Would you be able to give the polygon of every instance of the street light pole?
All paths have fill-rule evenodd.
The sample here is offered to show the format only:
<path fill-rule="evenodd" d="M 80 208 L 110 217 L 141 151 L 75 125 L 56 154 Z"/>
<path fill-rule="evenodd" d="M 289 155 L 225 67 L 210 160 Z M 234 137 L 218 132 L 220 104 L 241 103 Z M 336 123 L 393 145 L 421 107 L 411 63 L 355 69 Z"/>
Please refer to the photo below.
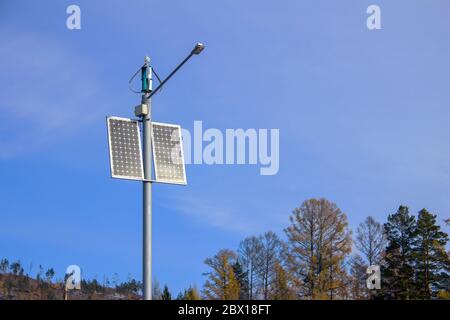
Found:
<path fill-rule="evenodd" d="M 152 90 L 152 75 L 153 73 L 149 57 L 145 57 L 145 62 L 141 69 L 141 78 L 142 86 L 141 90 L 142 96 L 141 101 L 141 105 L 135 109 L 135 114 L 141 118 L 142 124 L 143 164 L 144 173 L 143 188 L 143 300 L 152 300 L 152 181 L 152 136 L 151 105 L 151 97 L 158 92 L 167 81 L 194 55 L 198 55 L 204 50 L 204 44 L 198 43 L 190 53 L 158 86 L 155 90 Z"/>
<path fill-rule="evenodd" d="M 146 56 L 144 65 L 141 69 L 142 91 L 142 104 L 147 106 L 147 112 L 141 116 L 143 132 L 143 165 L 144 171 L 143 192 L 143 296 L 144 300 L 152 300 L 152 184 L 150 181 L 152 178 L 152 140 L 151 136 L 152 132 L 151 125 L 151 101 L 150 96 L 152 88 L 152 71 L 150 65 L 150 59 Z"/>

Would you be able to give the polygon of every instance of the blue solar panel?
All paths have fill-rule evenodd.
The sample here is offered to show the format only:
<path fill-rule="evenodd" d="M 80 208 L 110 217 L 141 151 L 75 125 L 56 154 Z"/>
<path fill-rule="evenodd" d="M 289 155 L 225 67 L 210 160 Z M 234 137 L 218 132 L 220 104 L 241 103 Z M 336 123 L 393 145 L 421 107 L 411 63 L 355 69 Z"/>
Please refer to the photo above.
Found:
<path fill-rule="evenodd" d="M 152 125 L 152 136 L 153 156 L 156 181 L 161 182 L 179 184 L 186 184 L 185 162 L 184 162 L 182 141 L 181 134 L 181 130 L 180 126 L 176 125 L 153 122 Z"/>
<path fill-rule="evenodd" d="M 107 119 L 109 146 L 110 155 L 111 173 L 112 177 L 117 178 L 141 180 L 144 179 L 142 155 L 140 141 L 140 134 L 138 122 L 127 118 L 109 117 Z"/>

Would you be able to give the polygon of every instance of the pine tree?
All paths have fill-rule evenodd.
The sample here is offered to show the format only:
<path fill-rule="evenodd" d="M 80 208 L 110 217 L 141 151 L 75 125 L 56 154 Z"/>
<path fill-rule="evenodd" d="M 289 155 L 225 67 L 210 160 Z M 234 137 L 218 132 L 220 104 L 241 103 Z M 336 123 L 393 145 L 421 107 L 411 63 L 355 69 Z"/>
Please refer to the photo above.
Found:
<path fill-rule="evenodd" d="M 416 237 L 416 230 L 415 217 L 410 215 L 408 207 L 404 206 L 400 206 L 397 212 L 388 216 L 388 222 L 384 224 L 384 227 L 388 243 L 385 252 L 385 262 L 382 266 L 382 288 L 385 298 L 390 299 L 395 299 L 406 300 L 414 298 L 414 280 L 413 247 Z"/>
<path fill-rule="evenodd" d="M 163 291 L 161 295 L 161 300 L 172 300 L 172 297 L 167 285 L 165 285 Z"/>
<path fill-rule="evenodd" d="M 426 209 L 422 209 L 419 213 L 417 223 L 417 235 L 416 246 L 414 252 L 414 257 L 416 276 L 416 282 L 417 298 L 422 299 L 427 299 L 435 298 L 440 291 L 445 290 L 449 291 L 449 277 L 450 265 L 449 258 L 446 251 L 446 245 L 448 241 L 448 235 L 440 230 L 440 226 L 436 225 L 436 215 L 429 213 Z"/>
<path fill-rule="evenodd" d="M 44 269 L 42 265 L 39 265 L 38 271 L 36 277 L 37 280 L 39 284 L 42 282 L 44 271 Z"/>
<path fill-rule="evenodd" d="M 236 277 L 236 279 L 239 285 L 239 300 L 249 300 L 249 287 L 248 276 L 247 272 L 244 271 L 241 264 L 238 259 L 233 265 L 233 270 Z"/>
<path fill-rule="evenodd" d="M 49 268 L 46 272 L 45 275 L 48 283 L 51 283 L 54 276 L 55 276 L 55 272 L 53 268 Z"/>
<path fill-rule="evenodd" d="M 20 261 L 16 261 L 12 263 L 11 263 L 10 267 L 10 271 L 11 271 L 13 275 L 19 275 L 20 273 L 21 268 L 23 270 L 21 266 L 21 262 Z"/>
<path fill-rule="evenodd" d="M 4 274 L 7 273 L 9 267 L 9 263 L 8 259 L 4 258 L 0 261 L 0 272 Z"/>
<path fill-rule="evenodd" d="M 239 285 L 232 267 L 236 260 L 236 254 L 230 250 L 221 250 L 212 258 L 206 258 L 205 263 L 213 270 L 204 274 L 209 277 L 205 283 L 203 292 L 206 298 L 214 300 L 234 300 L 239 298 Z"/>

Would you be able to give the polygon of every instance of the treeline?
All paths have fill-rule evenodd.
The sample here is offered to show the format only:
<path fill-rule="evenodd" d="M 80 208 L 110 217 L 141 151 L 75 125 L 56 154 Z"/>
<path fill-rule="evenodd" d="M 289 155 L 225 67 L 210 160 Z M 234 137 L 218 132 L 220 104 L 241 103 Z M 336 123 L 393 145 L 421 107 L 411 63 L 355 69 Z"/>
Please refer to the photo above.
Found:
<path fill-rule="evenodd" d="M 424 209 L 419 211 L 417 217 L 411 214 L 407 206 L 400 206 L 395 213 L 388 215 L 387 221 L 382 224 L 369 216 L 357 228 L 354 235 L 348 225 L 347 216 L 333 203 L 325 199 L 309 199 L 293 210 L 289 224 L 284 230 L 284 238 L 271 231 L 243 239 L 236 250 L 223 249 L 204 261 L 209 270 L 204 273 L 206 280 L 200 291 L 193 285 L 173 297 L 166 284 L 162 290 L 156 280 L 153 286 L 153 299 L 162 300 L 238 299 L 242 300 L 347 299 L 363 300 L 376 299 L 450 299 L 450 252 L 446 251 L 449 236 L 441 230 L 435 215 Z M 64 279 L 55 279 L 55 270 L 51 268 L 45 269 L 40 265 L 34 278 L 26 273 L 20 261 L 10 262 L 5 258 L 0 260 L 0 299 L 64 299 Z M 111 279 L 104 277 L 103 281 L 82 279 L 81 291 L 71 291 L 69 299 L 142 299 L 142 283 L 130 277 L 124 282 L 119 282 L 116 273 Z M 381 289 L 369 291 L 366 286 L 366 268 L 371 265 L 379 265 L 381 269 Z M 450 226 L 450 218 L 444 221 Z"/>
<path fill-rule="evenodd" d="M 207 278 L 202 291 L 202 297 L 206 299 L 240 299 L 244 300 L 265 299 L 357 299 L 450 299 L 450 254 L 446 250 L 448 235 L 442 231 L 436 220 L 436 216 L 424 209 L 419 212 L 417 218 L 410 213 L 407 206 L 400 206 L 396 212 L 389 215 L 384 225 L 369 216 L 358 227 L 353 238 L 348 223 L 347 216 L 333 203 L 325 199 L 308 199 L 298 208 L 294 209 L 290 218 L 290 224 L 284 231 L 286 240 L 282 240 L 278 235 L 270 231 L 258 236 L 252 236 L 242 240 L 237 250 L 224 249 L 204 261 L 210 270 L 204 274 Z M 381 290 L 368 291 L 366 284 L 368 265 L 379 265 L 381 269 Z"/>
<path fill-rule="evenodd" d="M 190 286 L 186 289 L 181 292 L 175 297 L 173 297 L 167 285 L 164 285 L 163 291 L 162 289 L 161 291 L 158 281 L 156 280 L 153 285 L 152 298 L 154 300 L 201 300 L 201 296 L 196 286 Z"/>
<path fill-rule="evenodd" d="M 29 267 L 30 271 L 26 273 L 20 261 L 14 261 L 10 262 L 7 258 L 0 259 L 0 300 L 27 300 L 31 299 L 44 300 L 59 300 L 64 299 L 65 279 L 55 279 L 56 271 L 52 268 L 44 269 L 40 264 L 34 278 L 31 274 L 32 265 Z M 140 299 L 142 284 L 137 280 L 130 278 L 124 282 L 117 282 L 117 274 L 111 282 L 106 276 L 101 283 L 96 279 L 81 279 L 81 291 L 76 290 L 69 293 L 67 298 L 74 299 L 90 300 L 101 299 Z"/>
<path fill-rule="evenodd" d="M 41 264 L 33 277 L 31 274 L 32 264 L 26 273 L 21 261 L 14 261 L 10 262 L 7 258 L 0 259 L 0 300 L 62 300 L 65 296 L 64 288 L 66 278 L 62 279 L 56 279 L 56 273 L 54 268 L 45 269 Z M 95 279 L 81 279 L 81 290 L 77 290 L 71 291 L 66 294 L 66 298 L 70 300 L 136 300 L 142 298 L 142 282 L 133 279 L 130 275 L 126 281 L 119 282 L 117 273 L 110 278 L 105 276 L 102 281 Z M 170 300 L 174 299 L 183 300 L 201 300 L 200 294 L 195 286 L 191 286 L 181 292 L 174 298 L 166 284 L 162 291 L 156 279 L 153 286 L 153 299 L 158 300 Z"/>

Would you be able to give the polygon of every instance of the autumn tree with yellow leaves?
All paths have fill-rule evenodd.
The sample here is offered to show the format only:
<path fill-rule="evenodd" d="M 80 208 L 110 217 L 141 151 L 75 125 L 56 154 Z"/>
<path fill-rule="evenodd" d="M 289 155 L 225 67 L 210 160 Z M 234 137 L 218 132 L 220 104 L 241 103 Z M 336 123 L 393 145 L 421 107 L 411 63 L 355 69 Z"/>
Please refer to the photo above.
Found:
<path fill-rule="evenodd" d="M 236 261 L 236 253 L 230 250 L 221 250 L 214 257 L 205 259 L 205 264 L 212 269 L 210 272 L 204 273 L 207 277 L 203 290 L 203 294 L 207 299 L 216 300 L 235 300 L 239 298 L 239 285 L 233 269 L 233 265 Z"/>

